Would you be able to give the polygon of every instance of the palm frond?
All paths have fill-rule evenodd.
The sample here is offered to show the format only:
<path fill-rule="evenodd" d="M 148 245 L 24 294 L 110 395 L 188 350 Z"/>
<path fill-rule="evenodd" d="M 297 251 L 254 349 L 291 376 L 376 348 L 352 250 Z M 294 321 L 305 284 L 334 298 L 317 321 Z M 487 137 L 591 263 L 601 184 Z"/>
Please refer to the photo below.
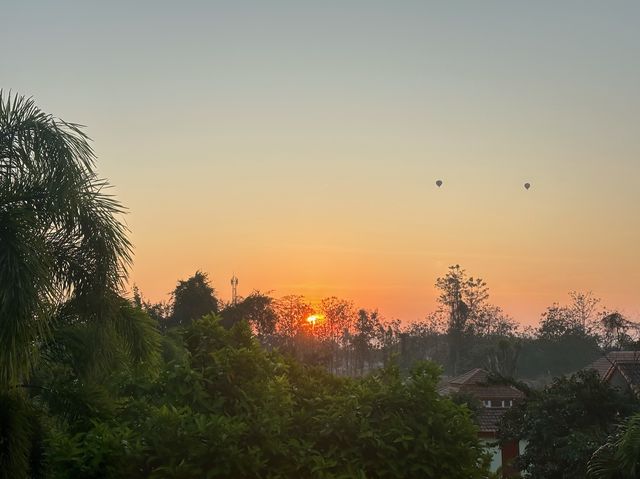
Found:
<path fill-rule="evenodd" d="M 107 316 L 109 298 L 120 290 L 131 260 L 131 245 L 127 239 L 127 230 L 119 217 L 125 210 L 114 197 L 105 193 L 109 186 L 106 181 L 98 178 L 94 170 L 95 157 L 88 138 L 79 125 L 62 121 L 41 111 L 32 99 L 0 92 L 0 384 L 14 383 L 20 378 L 25 378 L 34 362 L 37 346 L 48 337 L 50 311 L 74 296 L 83 305 L 87 317 L 100 322 Z"/>

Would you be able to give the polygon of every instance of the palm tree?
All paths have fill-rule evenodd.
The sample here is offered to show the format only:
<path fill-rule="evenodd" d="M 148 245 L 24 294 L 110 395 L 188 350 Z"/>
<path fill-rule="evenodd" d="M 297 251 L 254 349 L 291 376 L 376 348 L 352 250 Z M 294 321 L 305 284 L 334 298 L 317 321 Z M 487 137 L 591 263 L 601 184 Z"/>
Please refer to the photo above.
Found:
<path fill-rule="evenodd" d="M 118 297 L 130 258 L 131 247 L 126 235 L 126 228 L 118 218 L 124 208 L 106 192 L 109 183 L 97 177 L 94 168 L 95 157 L 88 138 L 79 125 L 65 122 L 41 111 L 30 98 L 0 92 L 0 387 L 13 387 L 29 377 L 38 352 L 51 336 L 53 320 L 72 305 L 76 321 L 95 322 L 113 316 L 114 298 Z"/>
<path fill-rule="evenodd" d="M 635 479 L 640 477 L 640 414 L 635 414 L 626 421 L 615 435 L 611 436 L 605 444 L 596 450 L 589 462 L 588 469 L 589 477 L 596 479 Z"/>
<path fill-rule="evenodd" d="M 0 89 L 0 478 L 38 477 L 41 466 L 42 425 L 36 404 L 61 402 L 53 396 L 64 394 L 47 383 L 55 380 L 56 365 L 65 365 L 75 388 L 96 391 L 105 375 L 98 374 L 124 358 L 139 363 L 151 359 L 158 349 L 159 337 L 153 322 L 147 315 L 127 301 L 120 294 L 131 257 L 131 246 L 126 236 L 127 229 L 118 218 L 124 208 L 106 192 L 109 184 L 94 172 L 95 157 L 87 137 L 78 125 L 65 122 L 41 111 L 32 99 L 10 94 L 5 96 Z M 42 384 L 43 378 L 48 387 L 28 383 L 30 378 Z M 31 401 L 27 390 L 39 397 L 39 401 Z M 35 371 L 37 358 L 43 359 Z"/>

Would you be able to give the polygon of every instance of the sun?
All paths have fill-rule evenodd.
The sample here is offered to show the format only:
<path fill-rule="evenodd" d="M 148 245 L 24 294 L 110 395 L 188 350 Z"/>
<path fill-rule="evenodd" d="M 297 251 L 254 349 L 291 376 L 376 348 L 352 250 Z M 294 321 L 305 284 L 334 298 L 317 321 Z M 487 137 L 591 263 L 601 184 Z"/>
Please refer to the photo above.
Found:
<path fill-rule="evenodd" d="M 315 325 L 316 322 L 321 319 L 321 316 L 317 314 L 312 314 L 314 315 L 310 315 L 306 320 L 309 324 L 314 325 Z"/>

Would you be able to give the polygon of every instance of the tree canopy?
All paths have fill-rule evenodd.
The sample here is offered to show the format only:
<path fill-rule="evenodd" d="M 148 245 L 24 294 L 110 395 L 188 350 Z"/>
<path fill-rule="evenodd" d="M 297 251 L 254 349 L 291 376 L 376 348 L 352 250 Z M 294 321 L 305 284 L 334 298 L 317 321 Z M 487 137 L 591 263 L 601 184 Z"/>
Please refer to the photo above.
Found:
<path fill-rule="evenodd" d="M 109 408 L 93 403 L 96 412 L 77 416 L 55 431 L 47 443 L 53 477 L 150 478 L 240 477 L 395 478 L 405 477 L 466 479 L 486 477 L 483 453 L 468 409 L 441 397 L 435 392 L 440 371 L 434 364 L 417 364 L 408 378 L 403 378 L 396 367 L 391 366 L 363 379 L 338 378 L 319 368 L 305 365 L 263 349 L 253 336 L 247 323 L 241 322 L 229 329 L 222 327 L 217 316 L 207 316 L 193 322 L 183 330 L 181 341 L 187 353 L 183 360 L 164 363 L 158 376 L 122 375 L 112 388 L 113 403 Z"/>
<path fill-rule="evenodd" d="M 179 280 L 177 285 L 172 294 L 173 300 L 173 309 L 171 317 L 171 325 L 186 325 L 191 321 L 210 313 L 217 313 L 219 308 L 217 299 L 213 287 L 211 287 L 207 274 L 201 271 L 196 271 L 194 275 L 185 280 Z"/>
<path fill-rule="evenodd" d="M 506 415 L 502 425 L 501 436 L 503 441 L 515 439 L 527 441 L 526 449 L 518 459 L 519 465 L 532 479 L 581 479 L 587 476 L 587 465 L 592 455 L 615 429 L 618 421 L 639 409 L 640 405 L 636 399 L 629 394 L 612 388 L 601 380 L 594 370 L 579 372 L 569 377 L 556 378 L 553 383 L 541 391 L 531 391 L 527 400 L 513 407 Z"/>

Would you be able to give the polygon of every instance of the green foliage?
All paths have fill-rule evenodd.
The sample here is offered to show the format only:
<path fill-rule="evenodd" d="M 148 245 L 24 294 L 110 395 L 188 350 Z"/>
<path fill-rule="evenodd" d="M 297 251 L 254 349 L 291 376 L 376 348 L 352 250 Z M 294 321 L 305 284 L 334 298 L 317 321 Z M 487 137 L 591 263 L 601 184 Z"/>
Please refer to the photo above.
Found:
<path fill-rule="evenodd" d="M 84 417 L 58 416 L 48 442 L 47 456 L 53 477 L 114 478 L 137 477 L 161 478 L 240 477 L 392 478 L 409 477 L 434 478 L 486 478 L 482 464 L 483 458 L 476 431 L 467 408 L 440 397 L 435 390 L 440 370 L 429 362 L 417 366 L 406 379 L 401 378 L 398 368 L 391 366 L 363 379 L 338 378 L 318 368 L 306 366 L 263 349 L 253 336 L 247 323 L 241 322 L 229 330 L 222 327 L 217 316 L 207 316 L 192 323 L 183 334 L 186 361 L 165 362 L 159 375 L 142 378 L 130 374 L 108 386 L 115 396 L 114 410 L 86 411 Z"/>
<path fill-rule="evenodd" d="M 476 419 L 478 414 L 484 406 L 480 400 L 475 396 L 471 394 L 459 391 L 453 393 L 448 396 L 451 401 L 458 405 L 464 406 L 468 408 L 474 420 Z"/>
<path fill-rule="evenodd" d="M 597 447 L 605 441 L 619 419 L 638 409 L 638 402 L 631 396 L 611 388 L 600 380 L 594 370 L 556 379 L 544 391 L 538 392 L 532 391 L 526 401 L 513 407 L 505 416 L 501 431 L 501 438 L 504 442 L 514 438 L 529 441 L 525 451 L 519 458 L 519 465 L 528 472 L 529 477 L 549 479 L 576 479 L 586 477 L 587 462 Z"/>
<path fill-rule="evenodd" d="M 235 304 L 230 304 L 221 311 L 222 324 L 228 328 L 241 321 L 248 321 L 263 342 L 268 342 L 269 338 L 275 333 L 276 324 L 278 319 L 274 308 L 274 299 L 267 295 L 263 294 L 258 291 L 253 291 L 250 295 L 242 299 Z"/>
<path fill-rule="evenodd" d="M 40 411 L 28 401 L 26 395 L 19 391 L 11 391 L 13 392 L 0 394 L 0 479 L 8 479 L 29 478 L 36 479 L 44 477 L 44 430 L 43 419 Z"/>

